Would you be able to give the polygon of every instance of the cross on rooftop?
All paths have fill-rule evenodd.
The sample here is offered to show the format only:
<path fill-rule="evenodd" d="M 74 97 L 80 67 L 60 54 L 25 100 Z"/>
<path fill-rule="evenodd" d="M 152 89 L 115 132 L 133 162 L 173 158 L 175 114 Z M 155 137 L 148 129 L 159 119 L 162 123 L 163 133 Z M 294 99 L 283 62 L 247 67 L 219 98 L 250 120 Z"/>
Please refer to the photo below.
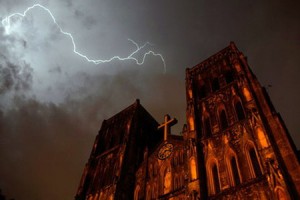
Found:
<path fill-rule="evenodd" d="M 164 141 L 168 140 L 167 139 L 167 137 L 170 133 L 170 130 L 171 126 L 175 125 L 177 123 L 177 119 L 175 118 L 171 119 L 169 115 L 167 113 L 164 117 L 164 123 L 162 123 L 162 124 L 158 126 L 158 129 L 164 128 Z"/>

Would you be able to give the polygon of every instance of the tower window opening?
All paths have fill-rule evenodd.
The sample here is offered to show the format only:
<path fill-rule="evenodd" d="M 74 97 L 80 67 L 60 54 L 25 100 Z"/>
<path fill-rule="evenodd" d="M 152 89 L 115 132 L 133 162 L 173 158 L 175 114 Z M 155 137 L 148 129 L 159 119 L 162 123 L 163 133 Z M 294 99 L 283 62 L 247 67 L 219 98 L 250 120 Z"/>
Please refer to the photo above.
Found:
<path fill-rule="evenodd" d="M 220 117 L 219 115 L 220 119 L 221 127 L 222 129 L 226 129 L 228 126 L 228 122 L 225 110 L 223 108 L 220 113 Z"/>
<path fill-rule="evenodd" d="M 229 72 L 226 72 L 225 77 L 226 83 L 228 84 L 232 82 L 233 82 L 234 79 L 233 74 L 231 71 L 227 71 Z"/>
<path fill-rule="evenodd" d="M 234 182 L 235 185 L 239 185 L 241 182 L 238 170 L 238 168 L 235 156 L 232 156 L 230 160 L 230 162 L 231 170 Z"/>
<path fill-rule="evenodd" d="M 219 179 L 218 170 L 216 164 L 214 164 L 212 168 L 212 172 L 213 180 L 214 190 L 215 194 L 219 193 L 220 191 L 220 186 Z"/>
<path fill-rule="evenodd" d="M 243 107 L 240 101 L 238 101 L 235 105 L 235 109 L 238 119 L 238 120 L 242 120 L 245 119 L 245 115 Z"/>
<path fill-rule="evenodd" d="M 220 88 L 219 82 L 218 78 L 214 78 L 212 84 L 212 90 L 215 91 L 219 90 Z"/>
<path fill-rule="evenodd" d="M 250 147 L 249 154 L 250 158 L 253 169 L 254 172 L 256 177 L 258 177 L 262 175 L 261 169 L 259 163 L 255 149 L 252 147 L 251 149 Z"/>
<path fill-rule="evenodd" d="M 203 98 L 206 97 L 207 94 L 205 85 L 200 85 L 198 93 L 199 97 L 199 98 Z"/>
<path fill-rule="evenodd" d="M 212 133 L 211 128 L 210 119 L 208 116 L 206 119 L 205 117 L 204 124 L 204 128 L 206 136 L 207 137 L 211 136 Z"/>

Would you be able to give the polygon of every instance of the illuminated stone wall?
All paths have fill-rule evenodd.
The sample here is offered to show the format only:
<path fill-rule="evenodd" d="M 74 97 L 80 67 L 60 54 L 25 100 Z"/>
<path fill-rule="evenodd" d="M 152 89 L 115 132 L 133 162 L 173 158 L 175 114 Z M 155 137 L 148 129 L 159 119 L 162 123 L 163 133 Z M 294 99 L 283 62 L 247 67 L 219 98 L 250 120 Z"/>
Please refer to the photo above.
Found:
<path fill-rule="evenodd" d="M 136 174 L 136 182 L 135 191 L 143 191 L 138 194 L 138 192 L 135 193 L 135 199 L 157 199 L 161 198 L 172 199 L 185 199 L 185 191 L 186 175 L 185 156 L 184 142 L 182 136 L 169 135 L 167 141 L 162 141 L 153 152 L 145 152 L 146 157 Z M 166 143 L 172 143 L 174 147 L 172 153 L 168 158 L 164 159 L 158 159 L 158 152 L 161 146 Z"/>
<path fill-rule="evenodd" d="M 279 115 L 275 110 L 265 91 L 261 86 L 250 69 L 246 59 L 232 42 L 229 46 L 191 69 L 186 69 L 187 111 L 188 126 L 186 134 L 195 144 L 198 154 L 199 187 L 197 192 L 202 199 L 298 199 L 300 190 L 300 170 L 299 163 L 295 154 L 296 150 L 284 125 Z M 192 117 L 195 122 L 189 122 Z"/>

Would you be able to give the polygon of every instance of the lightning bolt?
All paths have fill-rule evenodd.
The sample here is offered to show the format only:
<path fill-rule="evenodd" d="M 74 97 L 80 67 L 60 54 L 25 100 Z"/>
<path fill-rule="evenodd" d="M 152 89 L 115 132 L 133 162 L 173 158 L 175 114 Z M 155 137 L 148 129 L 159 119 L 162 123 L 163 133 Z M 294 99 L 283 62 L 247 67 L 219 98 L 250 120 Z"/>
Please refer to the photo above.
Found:
<path fill-rule="evenodd" d="M 150 50 L 143 54 L 141 61 L 134 57 L 135 53 L 136 54 L 148 45 L 152 45 L 148 42 L 147 42 L 141 46 L 139 46 L 136 42 L 131 39 L 127 39 L 136 46 L 136 50 L 132 52 L 126 57 L 114 56 L 108 59 L 96 59 L 98 60 L 91 59 L 86 55 L 83 54 L 78 51 L 76 45 L 75 41 L 71 33 L 64 31 L 61 27 L 57 22 L 54 16 L 51 11 L 47 8 L 40 4 L 34 4 L 26 9 L 23 13 L 14 13 L 2 19 L 2 25 L 5 29 L 6 33 L 10 34 L 9 33 L 9 30 L 11 26 L 11 18 L 18 16 L 22 19 L 22 18 L 26 17 L 27 13 L 33 9 L 36 8 L 40 8 L 47 12 L 52 19 L 54 24 L 55 24 L 62 34 L 63 34 L 70 38 L 72 42 L 73 46 L 73 52 L 79 56 L 83 58 L 88 62 L 96 64 L 106 63 L 110 62 L 114 60 L 126 61 L 127 60 L 132 60 L 138 65 L 143 65 L 147 56 L 150 55 L 156 56 L 160 58 L 163 64 L 164 68 L 164 74 L 166 71 L 166 64 L 163 56 L 159 53 L 155 53 L 155 52 Z"/>

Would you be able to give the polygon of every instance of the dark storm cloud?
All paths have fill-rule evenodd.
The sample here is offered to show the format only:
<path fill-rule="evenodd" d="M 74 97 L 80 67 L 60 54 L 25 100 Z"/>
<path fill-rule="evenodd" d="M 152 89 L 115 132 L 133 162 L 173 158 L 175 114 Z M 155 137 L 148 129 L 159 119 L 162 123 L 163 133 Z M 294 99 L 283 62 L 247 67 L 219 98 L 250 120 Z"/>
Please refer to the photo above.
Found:
<path fill-rule="evenodd" d="M 7 111 L 0 116 L 0 130 L 1 134 L 0 157 L 6 160 L 6 164 L 0 168 L 0 176 L 4 178 L 0 180 L 0 185 L 7 194 L 15 195 L 16 199 L 43 199 L 47 200 L 60 199 L 65 199 L 75 194 L 84 164 L 87 160 L 93 141 L 103 119 L 110 117 L 134 102 L 136 97 L 140 97 L 143 105 L 148 109 L 151 102 L 155 102 L 156 108 L 150 110 L 153 114 L 159 117 L 161 111 L 167 112 L 166 106 L 168 103 L 166 96 L 170 95 L 169 90 L 157 91 L 155 95 L 149 95 L 150 91 L 155 91 L 159 86 L 159 80 L 163 78 L 163 74 L 150 72 L 145 69 L 138 66 L 119 70 L 117 74 L 107 75 L 79 73 L 76 78 L 84 83 L 81 87 L 71 92 L 63 103 L 58 105 L 51 103 L 42 103 L 32 98 L 27 98 L 23 96 L 16 96 L 13 100 L 13 106 Z M 172 82 L 168 83 L 166 78 L 165 85 L 173 86 Z M 29 179 L 33 187 L 27 187 Z M 170 104 L 179 104 L 174 99 Z M 64 184 L 56 184 L 58 183 L 68 182 L 68 185 Z M 10 188 L 10 183 L 14 183 L 14 187 Z M 173 109 L 173 113 L 180 109 Z M 22 197 L 17 195 L 22 193 Z"/>
<path fill-rule="evenodd" d="M 23 40 L 19 40 L 13 37 L 5 36 L 3 27 L 0 27 L 0 84 L 0 95 L 5 93 L 9 91 L 21 91 L 30 89 L 32 82 L 32 76 L 33 70 L 27 62 L 20 60 L 16 61 L 16 57 L 10 54 L 11 49 L 18 45 L 20 45 L 26 48 L 25 41 Z"/>
<path fill-rule="evenodd" d="M 30 89 L 30 88 L 32 81 L 32 68 L 27 64 L 25 64 L 21 69 L 21 67 L 14 64 L 8 62 L 4 64 L 0 64 L 0 94 L 2 94 L 8 91 L 15 90 L 13 91 L 18 91 L 22 90 L 22 91 Z"/>

